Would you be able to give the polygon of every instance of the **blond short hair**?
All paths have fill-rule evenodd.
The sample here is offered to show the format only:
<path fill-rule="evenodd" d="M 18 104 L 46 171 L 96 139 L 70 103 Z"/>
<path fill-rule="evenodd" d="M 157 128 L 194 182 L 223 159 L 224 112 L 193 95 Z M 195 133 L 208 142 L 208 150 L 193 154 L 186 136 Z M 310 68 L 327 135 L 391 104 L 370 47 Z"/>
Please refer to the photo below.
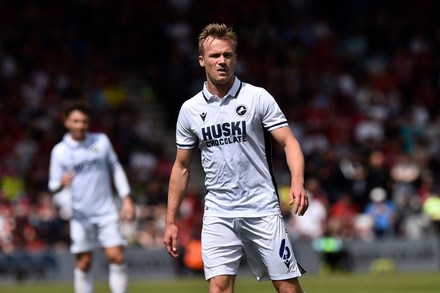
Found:
<path fill-rule="evenodd" d="M 204 49 L 203 45 L 207 38 L 210 37 L 218 39 L 223 39 L 231 41 L 233 45 L 234 53 L 237 48 L 237 34 L 233 31 L 232 27 L 228 27 L 224 24 L 212 23 L 205 26 L 202 30 L 200 34 L 199 33 L 198 44 L 199 53 L 202 57 L 204 53 Z"/>

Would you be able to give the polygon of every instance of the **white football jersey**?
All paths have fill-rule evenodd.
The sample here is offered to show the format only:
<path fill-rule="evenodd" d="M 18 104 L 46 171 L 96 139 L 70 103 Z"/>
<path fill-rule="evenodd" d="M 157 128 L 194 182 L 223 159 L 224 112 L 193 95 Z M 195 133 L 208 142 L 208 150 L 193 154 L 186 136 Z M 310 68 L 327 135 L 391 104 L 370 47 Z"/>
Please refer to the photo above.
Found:
<path fill-rule="evenodd" d="M 271 157 L 271 140 L 270 131 L 288 125 L 287 119 L 272 96 L 264 89 L 240 81 L 236 76 L 234 83 L 227 96 L 222 99 L 212 95 L 208 91 L 205 84 L 203 90 L 190 99 L 184 102 L 180 110 L 177 123 L 176 134 L 177 147 L 181 149 L 191 149 L 197 146 L 201 152 L 201 162 L 205 175 L 205 185 L 207 192 L 205 199 L 205 215 L 227 217 L 252 217 L 276 214 L 280 213 L 279 203 L 275 179 L 272 172 Z"/>
<path fill-rule="evenodd" d="M 69 134 L 66 134 L 61 142 L 54 146 L 51 153 L 49 177 L 49 188 L 52 192 L 61 186 L 61 179 L 67 171 L 73 172 L 74 176 L 71 188 L 72 200 L 73 218 L 78 219 L 87 219 L 95 223 L 106 220 L 113 220 L 118 218 L 117 206 L 113 196 L 112 181 L 113 178 L 118 195 L 123 197 L 129 194 L 130 190 L 127 178 L 108 137 L 102 133 L 88 133 L 85 140 L 80 142 L 72 139 Z"/>

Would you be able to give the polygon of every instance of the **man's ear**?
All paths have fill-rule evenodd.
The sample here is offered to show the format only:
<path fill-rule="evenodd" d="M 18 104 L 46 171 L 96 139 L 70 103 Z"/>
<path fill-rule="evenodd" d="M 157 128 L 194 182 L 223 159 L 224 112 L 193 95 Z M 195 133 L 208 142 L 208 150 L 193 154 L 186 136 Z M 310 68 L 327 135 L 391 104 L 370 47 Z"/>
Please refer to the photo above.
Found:
<path fill-rule="evenodd" d="M 199 60 L 199 64 L 201 67 L 205 67 L 205 65 L 204 58 L 201 56 L 199 56 L 198 59 Z"/>

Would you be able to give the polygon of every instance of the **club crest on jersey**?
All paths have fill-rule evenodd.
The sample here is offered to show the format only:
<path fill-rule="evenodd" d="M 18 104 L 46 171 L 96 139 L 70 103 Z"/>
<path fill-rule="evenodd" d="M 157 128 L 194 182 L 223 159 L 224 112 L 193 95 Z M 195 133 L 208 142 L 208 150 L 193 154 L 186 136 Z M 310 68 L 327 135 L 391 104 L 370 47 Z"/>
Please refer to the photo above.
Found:
<path fill-rule="evenodd" d="M 235 114 L 240 117 L 242 117 L 246 115 L 247 113 L 247 107 L 244 105 L 239 105 L 235 110 Z"/>

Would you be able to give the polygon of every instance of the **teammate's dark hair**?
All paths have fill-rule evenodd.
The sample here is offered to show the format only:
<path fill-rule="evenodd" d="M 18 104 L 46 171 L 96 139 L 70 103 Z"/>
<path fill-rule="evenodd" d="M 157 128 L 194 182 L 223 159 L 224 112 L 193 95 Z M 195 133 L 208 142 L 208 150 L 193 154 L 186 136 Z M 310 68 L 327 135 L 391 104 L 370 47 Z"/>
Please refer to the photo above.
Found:
<path fill-rule="evenodd" d="M 87 100 L 81 99 L 77 99 L 75 100 L 71 100 L 66 103 L 64 107 L 64 112 L 63 110 L 64 117 L 68 117 L 69 116 L 71 112 L 76 110 L 81 112 L 87 115 L 88 116 L 90 116 L 91 112 L 91 108 L 89 103 Z"/>

